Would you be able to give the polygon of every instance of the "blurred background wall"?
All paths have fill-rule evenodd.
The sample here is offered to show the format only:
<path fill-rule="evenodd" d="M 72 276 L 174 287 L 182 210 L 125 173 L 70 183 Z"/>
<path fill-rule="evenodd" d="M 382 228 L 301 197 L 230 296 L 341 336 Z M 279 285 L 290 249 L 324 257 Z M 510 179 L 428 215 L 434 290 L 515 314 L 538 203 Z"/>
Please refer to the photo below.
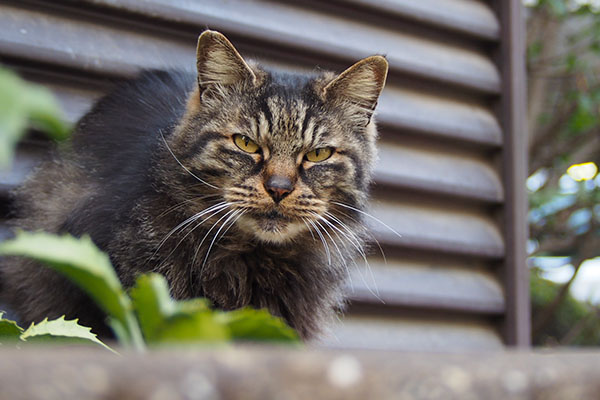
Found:
<path fill-rule="evenodd" d="M 197 35 L 206 27 L 224 32 L 244 55 L 278 68 L 305 71 L 317 68 L 341 71 L 362 57 L 377 53 L 386 55 L 391 67 L 388 83 L 377 110 L 380 129 L 380 157 L 373 188 L 372 214 L 401 234 L 400 238 L 374 219 L 368 222 L 386 257 L 385 261 L 375 244 L 367 265 L 358 259 L 347 287 L 351 302 L 347 312 L 323 343 L 334 347 L 432 350 L 496 349 L 508 345 L 526 346 L 529 342 L 528 272 L 525 265 L 526 221 L 526 168 L 524 32 L 521 4 L 514 0 L 420 0 L 270 1 L 102 0 L 4 1 L 0 5 L 0 61 L 28 80 L 46 86 L 58 97 L 67 119 L 74 122 L 120 78 L 132 76 L 142 68 L 193 68 Z M 12 170 L 0 173 L 0 205 L 5 219 L 10 203 L 9 193 L 48 152 L 52 144 L 33 132 L 19 146 Z M 6 228 L 0 219 L 0 235 L 6 235 Z"/>

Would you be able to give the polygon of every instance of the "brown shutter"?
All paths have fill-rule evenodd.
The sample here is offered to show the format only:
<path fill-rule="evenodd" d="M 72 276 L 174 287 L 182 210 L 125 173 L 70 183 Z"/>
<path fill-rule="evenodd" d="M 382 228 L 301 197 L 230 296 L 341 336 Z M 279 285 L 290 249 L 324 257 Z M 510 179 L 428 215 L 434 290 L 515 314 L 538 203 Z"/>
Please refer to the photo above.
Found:
<path fill-rule="evenodd" d="M 0 4 L 0 59 L 30 80 L 45 84 L 57 94 L 69 119 L 75 121 L 107 87 L 107 78 L 130 76 L 141 68 L 180 67 L 193 68 L 195 42 L 200 31 L 208 27 L 224 32 L 246 56 L 255 56 L 266 63 L 288 69 L 309 70 L 316 66 L 340 71 L 361 57 L 377 53 L 386 55 L 392 70 L 377 111 L 382 140 L 371 213 L 399 233 L 400 238 L 378 222 L 370 221 L 370 226 L 388 258 L 385 263 L 375 245 L 369 260 L 371 271 L 358 259 L 348 289 L 352 302 L 345 317 L 333 329 L 325 344 L 338 347 L 352 347 L 453 350 L 498 348 L 506 344 L 528 345 L 528 301 L 524 246 L 526 238 L 525 198 L 524 75 L 520 5 L 517 0 L 490 2 L 473 0 L 291 1 L 151 0 L 21 1 Z M 8 193 L 45 154 L 44 141 L 28 140 L 21 145 L 13 172 L 0 174 L 0 195 L 5 206 Z"/>

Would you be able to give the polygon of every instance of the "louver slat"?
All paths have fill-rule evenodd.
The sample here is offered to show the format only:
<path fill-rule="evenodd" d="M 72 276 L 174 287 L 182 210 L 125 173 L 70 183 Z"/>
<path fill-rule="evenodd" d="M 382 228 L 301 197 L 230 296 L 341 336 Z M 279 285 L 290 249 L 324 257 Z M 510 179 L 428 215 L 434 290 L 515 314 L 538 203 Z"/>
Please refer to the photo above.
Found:
<path fill-rule="evenodd" d="M 351 20 L 338 15 L 321 13 L 301 6 L 300 2 L 273 2 L 223 1 L 213 0 L 200 2 L 155 0 L 139 2 L 129 0 L 118 3 L 106 0 L 94 0 L 93 4 L 169 21 L 173 23 L 183 23 L 200 27 L 209 26 L 259 40 L 265 40 L 278 45 L 304 50 L 313 53 L 317 52 L 343 59 L 358 59 L 376 52 L 386 54 L 394 71 L 411 74 L 463 86 L 475 90 L 491 93 L 499 93 L 500 81 L 497 69 L 488 57 L 471 49 L 438 42 L 399 31 L 395 31 L 367 24 L 359 20 Z"/>
<path fill-rule="evenodd" d="M 366 0 L 343 0 L 339 3 L 346 5 L 350 3 L 372 13 L 382 13 L 389 17 L 401 17 L 437 27 L 446 29 L 469 35 L 477 39 L 498 40 L 500 35 L 500 25 L 497 17 L 489 6 L 483 2 L 468 0 L 430 0 L 426 1 L 418 0 L 380 0 L 376 1 Z"/>
<path fill-rule="evenodd" d="M 460 264 L 440 260 L 435 262 L 409 261 L 393 258 L 386 261 L 379 259 L 369 259 L 368 267 L 363 260 L 357 260 L 356 265 L 349 265 L 352 279 L 347 283 L 347 292 L 352 302 L 367 303 L 384 307 L 423 308 L 438 310 L 495 315 L 501 315 L 505 309 L 504 295 L 500 284 L 495 276 L 483 267 L 472 265 L 464 266 Z M 376 249 L 373 254 L 379 255 Z"/>

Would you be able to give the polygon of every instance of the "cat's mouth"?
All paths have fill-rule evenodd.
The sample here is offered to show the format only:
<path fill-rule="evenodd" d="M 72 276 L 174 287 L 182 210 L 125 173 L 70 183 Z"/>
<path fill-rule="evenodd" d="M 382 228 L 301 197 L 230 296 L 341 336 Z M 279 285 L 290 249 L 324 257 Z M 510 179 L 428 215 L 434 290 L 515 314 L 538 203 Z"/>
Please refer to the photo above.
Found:
<path fill-rule="evenodd" d="M 277 210 L 272 210 L 267 212 L 255 212 L 246 216 L 240 220 L 242 226 L 248 231 L 254 234 L 259 240 L 274 243 L 281 243 L 290 240 L 294 237 L 302 230 L 303 224 L 295 219 L 282 213 Z"/>
<path fill-rule="evenodd" d="M 271 211 L 266 213 L 261 213 L 253 215 L 262 231 L 276 233 L 282 232 L 292 220 L 292 219 L 276 210 Z"/>
<path fill-rule="evenodd" d="M 260 213 L 263 215 L 260 215 L 262 218 L 273 221 L 291 221 L 291 218 L 287 216 L 276 210 L 273 210 L 267 213 Z"/>

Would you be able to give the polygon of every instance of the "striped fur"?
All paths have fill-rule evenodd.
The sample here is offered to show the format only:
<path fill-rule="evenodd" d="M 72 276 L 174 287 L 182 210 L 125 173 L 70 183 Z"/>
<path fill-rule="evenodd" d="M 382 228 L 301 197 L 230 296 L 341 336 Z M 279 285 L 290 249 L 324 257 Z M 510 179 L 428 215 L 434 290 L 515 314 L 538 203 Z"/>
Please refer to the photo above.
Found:
<path fill-rule="evenodd" d="M 342 288 L 352 258 L 362 253 L 364 233 L 360 212 L 365 206 L 376 150 L 376 131 L 371 115 L 385 81 L 387 63 L 381 56 L 366 58 L 336 77 L 332 72 L 311 75 L 276 72 L 245 61 L 223 35 L 207 30 L 198 41 L 198 75 L 179 71 L 149 71 L 121 85 L 103 99 L 78 123 L 71 145 L 60 150 L 53 161 L 46 163 L 16 192 L 17 218 L 12 222 L 18 227 L 91 236 L 95 243 L 109 254 L 122 282 L 130 287 L 139 273 L 153 271 L 166 275 L 174 298 L 209 297 L 218 308 L 231 309 L 248 305 L 269 310 L 284 319 L 306 339 L 314 337 L 344 304 Z M 101 334 L 108 334 L 102 313 L 82 293 L 60 277 L 30 261 L 7 259 L 1 265 L 2 296 L 26 323 L 64 314 L 69 318 L 77 317 Z M 269 192 L 267 180 L 276 175 L 293 187 L 279 202 Z M 261 151 L 251 154 L 235 146 L 233 135 L 244 135 L 259 145 Z M 325 147 L 334 149 L 331 158 L 321 162 L 309 162 L 305 156 L 308 151 Z"/>

